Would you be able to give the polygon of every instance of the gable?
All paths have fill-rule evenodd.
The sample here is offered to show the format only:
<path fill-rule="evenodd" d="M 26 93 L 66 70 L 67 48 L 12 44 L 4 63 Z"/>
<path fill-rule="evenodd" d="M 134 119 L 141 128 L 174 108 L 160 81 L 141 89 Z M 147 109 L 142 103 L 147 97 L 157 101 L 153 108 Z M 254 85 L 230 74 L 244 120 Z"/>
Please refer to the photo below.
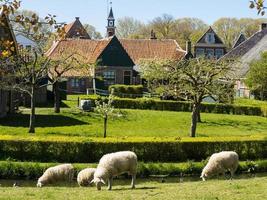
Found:
<path fill-rule="evenodd" d="M 76 18 L 76 20 L 72 23 L 65 26 L 66 38 L 76 38 L 78 37 L 82 39 L 91 39 L 89 35 L 81 23 L 79 19 L 80 18 Z"/>
<path fill-rule="evenodd" d="M 210 34 L 214 34 L 214 44 L 224 44 L 223 42 L 213 29 L 210 27 L 208 31 L 197 41 L 197 44 L 201 43 L 202 44 L 209 44 L 206 39 L 207 35 Z"/>
<path fill-rule="evenodd" d="M 97 58 L 99 65 L 106 66 L 133 66 L 135 65 L 133 61 L 124 48 L 116 36 L 114 36 L 107 45 L 102 52 Z"/>

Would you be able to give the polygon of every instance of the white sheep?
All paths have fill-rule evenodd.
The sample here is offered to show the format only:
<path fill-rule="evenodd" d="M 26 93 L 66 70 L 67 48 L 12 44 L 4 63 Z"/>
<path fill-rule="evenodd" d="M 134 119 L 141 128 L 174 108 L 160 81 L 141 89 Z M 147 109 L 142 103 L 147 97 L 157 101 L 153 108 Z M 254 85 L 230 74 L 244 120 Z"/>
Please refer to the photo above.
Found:
<path fill-rule="evenodd" d="M 87 168 L 79 172 L 77 178 L 77 182 L 79 186 L 89 186 L 91 182 L 94 178 L 94 174 L 96 169 L 94 168 Z"/>
<path fill-rule="evenodd" d="M 205 179 L 214 175 L 218 175 L 221 174 L 225 175 L 225 173 L 228 169 L 230 171 L 231 175 L 231 180 L 235 172 L 238 167 L 239 163 L 239 157 L 237 153 L 232 151 L 225 151 L 218 153 L 214 153 L 210 158 L 207 164 L 203 169 L 200 177 L 203 181 L 207 180 Z"/>
<path fill-rule="evenodd" d="M 38 180 L 37 185 L 37 187 L 41 187 L 47 184 L 56 183 L 54 182 L 61 181 L 69 181 L 69 182 L 73 180 L 74 172 L 74 167 L 70 164 L 64 164 L 60 165 L 48 168 L 44 173 Z"/>
<path fill-rule="evenodd" d="M 93 178 L 92 183 L 95 183 L 98 190 L 101 190 L 101 184 L 105 184 L 106 181 L 108 181 L 108 190 L 112 190 L 112 185 L 113 177 L 120 175 L 124 173 L 128 172 L 128 174 L 132 176 L 131 188 L 133 189 L 135 188 L 135 184 L 137 169 L 137 157 L 135 153 L 130 151 L 124 151 L 120 152 L 114 153 L 104 155 L 100 160 L 94 175 L 94 180 Z"/>

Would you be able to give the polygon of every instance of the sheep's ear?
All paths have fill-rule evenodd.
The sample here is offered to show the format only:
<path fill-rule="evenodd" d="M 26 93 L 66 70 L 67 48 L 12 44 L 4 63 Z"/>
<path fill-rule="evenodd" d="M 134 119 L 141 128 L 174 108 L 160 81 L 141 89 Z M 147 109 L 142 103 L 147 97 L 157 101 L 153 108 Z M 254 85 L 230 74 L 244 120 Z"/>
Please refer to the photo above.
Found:
<path fill-rule="evenodd" d="M 95 179 L 94 179 L 89 183 L 91 184 L 95 183 Z"/>
<path fill-rule="evenodd" d="M 106 184 L 104 180 L 103 179 L 100 180 L 101 182 L 102 183 L 105 185 Z"/>

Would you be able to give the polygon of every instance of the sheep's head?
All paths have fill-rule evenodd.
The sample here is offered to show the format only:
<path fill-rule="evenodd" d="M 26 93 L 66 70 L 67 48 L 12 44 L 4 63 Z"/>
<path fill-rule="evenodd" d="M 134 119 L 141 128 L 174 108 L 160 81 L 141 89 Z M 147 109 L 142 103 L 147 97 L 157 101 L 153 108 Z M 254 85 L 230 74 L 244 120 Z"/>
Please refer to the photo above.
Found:
<path fill-rule="evenodd" d="M 38 187 L 42 187 L 43 186 L 42 182 L 38 181 L 36 186 Z"/>
<path fill-rule="evenodd" d="M 101 178 L 94 178 L 91 182 L 91 183 L 95 183 L 96 184 L 97 190 L 101 190 L 101 185 L 104 184 L 105 186 L 105 181 Z"/>

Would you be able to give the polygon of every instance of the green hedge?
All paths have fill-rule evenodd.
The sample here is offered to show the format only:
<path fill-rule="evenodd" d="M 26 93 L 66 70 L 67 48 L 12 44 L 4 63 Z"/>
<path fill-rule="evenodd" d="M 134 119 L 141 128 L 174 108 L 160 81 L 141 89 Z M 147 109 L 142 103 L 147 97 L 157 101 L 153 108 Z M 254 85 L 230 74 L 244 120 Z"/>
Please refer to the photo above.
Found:
<path fill-rule="evenodd" d="M 165 101 L 150 99 L 141 98 L 137 99 L 136 99 L 115 98 L 113 104 L 115 108 L 126 109 L 133 109 L 150 110 L 173 111 L 187 112 L 191 112 L 192 108 L 192 104 L 190 102 L 178 101 Z M 223 104 L 219 104 L 203 103 L 201 106 L 201 112 L 206 113 L 214 113 L 227 114 L 242 115 L 246 115 L 263 116 L 267 117 L 267 109 L 262 107 L 248 106 L 233 105 Z M 97 98 L 88 98 L 90 99 L 94 102 Z"/>
<path fill-rule="evenodd" d="M 143 85 L 111 85 L 113 86 L 109 86 L 109 92 L 111 92 L 113 90 L 115 96 L 122 97 L 131 97 L 129 98 L 136 97 L 142 97 L 143 92 L 144 88 Z"/>
<path fill-rule="evenodd" d="M 71 162 L 86 163 L 97 162 L 104 154 L 117 151 L 130 150 L 135 151 L 140 161 L 149 162 L 177 162 L 190 160 L 199 161 L 203 160 L 215 152 L 218 152 L 224 150 L 233 150 L 237 152 L 242 160 L 251 159 L 251 160 L 267 158 L 267 140 L 244 140 L 210 141 L 192 140 L 185 141 L 178 138 L 177 140 L 169 141 L 160 140 L 142 141 L 138 140 L 129 141 L 117 140 L 106 142 L 105 140 L 93 141 L 59 141 L 29 140 L 20 140 L 4 139 L 0 140 L 0 159 L 13 159 L 21 161 L 55 162 Z"/>
<path fill-rule="evenodd" d="M 137 176 L 144 178 L 148 177 L 151 175 L 162 175 L 179 176 L 182 174 L 187 176 L 189 175 L 193 176 L 197 175 L 198 177 L 206 163 L 205 161 L 199 162 L 193 162 L 189 161 L 184 163 L 148 163 L 138 162 L 138 171 Z M 59 163 L 45 163 L 23 162 L 0 161 L 0 179 L 16 179 L 37 180 L 48 167 L 54 166 Z M 250 172 L 257 173 L 267 172 L 267 160 L 260 160 L 256 161 L 248 161 L 240 162 L 239 167 L 237 171 L 238 174 Z M 76 175 L 81 170 L 88 167 L 96 167 L 98 164 L 74 164 Z"/>

